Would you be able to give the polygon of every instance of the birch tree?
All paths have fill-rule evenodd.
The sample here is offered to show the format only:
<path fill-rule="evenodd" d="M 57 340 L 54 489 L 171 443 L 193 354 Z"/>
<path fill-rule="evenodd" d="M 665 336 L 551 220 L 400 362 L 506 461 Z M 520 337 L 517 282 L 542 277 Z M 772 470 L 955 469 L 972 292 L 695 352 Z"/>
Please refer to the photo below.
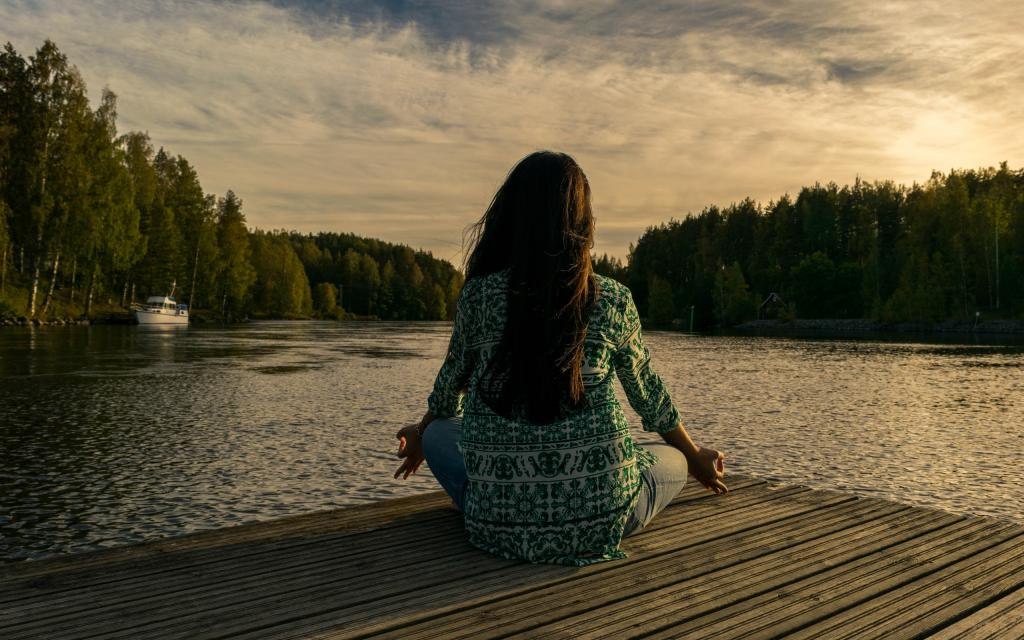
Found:
<path fill-rule="evenodd" d="M 20 215 L 23 221 L 22 230 L 31 261 L 28 315 L 35 318 L 41 272 L 49 253 L 59 243 L 54 233 L 54 211 L 59 206 L 67 206 L 68 191 L 60 189 L 62 164 L 72 163 L 72 128 L 78 126 L 78 116 L 84 101 L 87 106 L 84 85 L 76 69 L 68 64 L 67 60 L 52 41 L 47 40 L 29 60 L 27 72 L 32 97 L 25 106 L 27 112 L 19 124 L 28 142 L 20 148 L 27 178 L 23 187 L 27 192 L 27 210 Z"/>

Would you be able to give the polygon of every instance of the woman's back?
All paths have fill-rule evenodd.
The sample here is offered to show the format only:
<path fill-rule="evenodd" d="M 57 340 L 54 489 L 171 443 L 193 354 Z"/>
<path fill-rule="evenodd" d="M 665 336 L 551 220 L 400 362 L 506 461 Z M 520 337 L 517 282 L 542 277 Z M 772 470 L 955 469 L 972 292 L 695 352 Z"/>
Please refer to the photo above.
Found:
<path fill-rule="evenodd" d="M 626 522 L 635 507 L 642 472 L 656 461 L 651 454 L 633 444 L 624 413 L 614 393 L 613 373 L 618 374 L 631 404 L 641 416 L 645 431 L 670 431 L 679 425 L 679 416 L 660 378 L 649 368 L 649 355 L 641 337 L 639 317 L 628 288 L 611 279 L 594 275 L 598 293 L 589 311 L 581 370 L 584 387 L 584 401 L 551 423 L 539 425 L 498 415 L 478 393 L 478 385 L 504 334 L 508 299 L 508 270 L 468 280 L 460 298 L 450 349 L 428 402 L 432 414 L 439 416 L 456 415 L 464 410 L 460 445 L 469 478 L 463 508 L 471 543 L 504 557 L 568 564 L 583 564 L 622 556 L 618 548 Z"/>
<path fill-rule="evenodd" d="M 466 261 L 466 282 L 459 299 L 449 351 L 437 377 L 423 419 L 398 431 L 399 457 L 405 458 L 394 477 L 413 474 L 424 460 L 456 506 L 463 510 L 471 543 L 506 558 L 575 565 L 622 557 L 619 545 L 623 535 L 641 529 L 678 494 L 690 472 L 712 491 L 724 492 L 722 454 L 698 447 L 687 433 L 661 379 L 652 371 L 632 296 L 626 286 L 593 273 L 594 222 L 588 180 L 579 165 L 565 153 L 539 152 L 527 156 L 513 168 L 476 226 Z M 614 391 L 613 373 L 617 375 L 645 430 L 659 432 L 666 444 L 635 446 Z"/>

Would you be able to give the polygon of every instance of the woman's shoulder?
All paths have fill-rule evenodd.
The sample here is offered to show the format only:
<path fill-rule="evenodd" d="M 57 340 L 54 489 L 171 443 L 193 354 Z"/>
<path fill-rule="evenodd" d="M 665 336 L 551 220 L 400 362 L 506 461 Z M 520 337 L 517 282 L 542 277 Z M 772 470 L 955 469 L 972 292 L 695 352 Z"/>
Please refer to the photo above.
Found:
<path fill-rule="evenodd" d="M 599 295 L 598 300 L 611 307 L 616 308 L 620 308 L 624 306 L 631 297 L 631 291 L 625 284 L 606 276 L 594 273 L 594 278 L 598 285 Z"/>
<path fill-rule="evenodd" d="M 632 302 L 632 295 L 630 289 L 625 285 L 611 278 L 595 274 L 599 292 L 592 312 L 590 329 L 594 337 L 606 342 L 619 343 L 637 322 L 635 306 Z"/>
<path fill-rule="evenodd" d="M 504 294 L 508 288 L 508 270 L 503 270 L 468 279 L 464 282 L 460 296 L 467 302 L 472 302 L 500 294 Z M 631 291 L 626 285 L 611 278 L 595 273 L 594 278 L 597 285 L 598 295 L 596 302 L 598 307 L 610 309 L 624 309 L 632 298 Z"/>
<path fill-rule="evenodd" d="M 467 279 L 464 283 L 462 289 L 462 296 L 469 298 L 489 295 L 495 292 L 507 289 L 508 271 L 504 270 Z"/>

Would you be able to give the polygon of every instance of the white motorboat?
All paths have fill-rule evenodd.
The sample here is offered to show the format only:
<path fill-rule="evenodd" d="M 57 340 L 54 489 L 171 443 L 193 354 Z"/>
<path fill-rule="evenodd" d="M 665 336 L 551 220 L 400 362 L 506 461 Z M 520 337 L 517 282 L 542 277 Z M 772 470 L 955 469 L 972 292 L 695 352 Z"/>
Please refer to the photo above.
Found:
<path fill-rule="evenodd" d="M 187 305 L 177 303 L 171 296 L 150 296 L 144 305 L 133 305 L 132 310 L 136 321 L 141 325 L 188 325 L 189 314 Z"/>

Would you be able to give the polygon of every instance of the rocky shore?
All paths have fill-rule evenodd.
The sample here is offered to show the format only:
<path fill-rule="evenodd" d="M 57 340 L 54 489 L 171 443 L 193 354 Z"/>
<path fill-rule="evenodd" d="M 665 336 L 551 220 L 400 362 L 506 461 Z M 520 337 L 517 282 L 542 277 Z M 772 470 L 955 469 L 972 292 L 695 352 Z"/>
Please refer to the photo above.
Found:
<path fill-rule="evenodd" d="M 753 333 L 778 334 L 793 333 L 816 333 L 832 335 L 853 335 L 899 333 L 985 334 L 1024 335 L 1024 320 L 997 319 L 978 321 L 948 321 L 937 323 L 912 322 L 898 323 L 885 323 L 868 319 L 796 319 L 787 321 L 781 320 L 759 320 L 749 321 L 736 326 L 731 330 Z"/>
<path fill-rule="evenodd" d="M 44 319 L 36 318 L 29 318 L 22 316 L 10 316 L 0 317 L 0 327 L 27 326 L 64 326 L 110 324 L 132 324 L 133 320 L 129 314 L 113 314 L 91 318 L 73 318 L 69 317 Z"/>
<path fill-rule="evenodd" d="M 53 326 L 108 325 L 122 325 L 137 324 L 130 312 L 110 312 L 100 313 L 90 318 L 68 316 L 43 319 L 39 318 L 31 319 L 25 316 L 6 315 L 0 314 L 0 327 Z M 189 319 L 191 324 L 201 324 L 224 323 L 216 314 L 210 311 L 201 310 L 192 312 Z M 232 320 L 231 324 L 249 322 L 248 318 Z"/>

